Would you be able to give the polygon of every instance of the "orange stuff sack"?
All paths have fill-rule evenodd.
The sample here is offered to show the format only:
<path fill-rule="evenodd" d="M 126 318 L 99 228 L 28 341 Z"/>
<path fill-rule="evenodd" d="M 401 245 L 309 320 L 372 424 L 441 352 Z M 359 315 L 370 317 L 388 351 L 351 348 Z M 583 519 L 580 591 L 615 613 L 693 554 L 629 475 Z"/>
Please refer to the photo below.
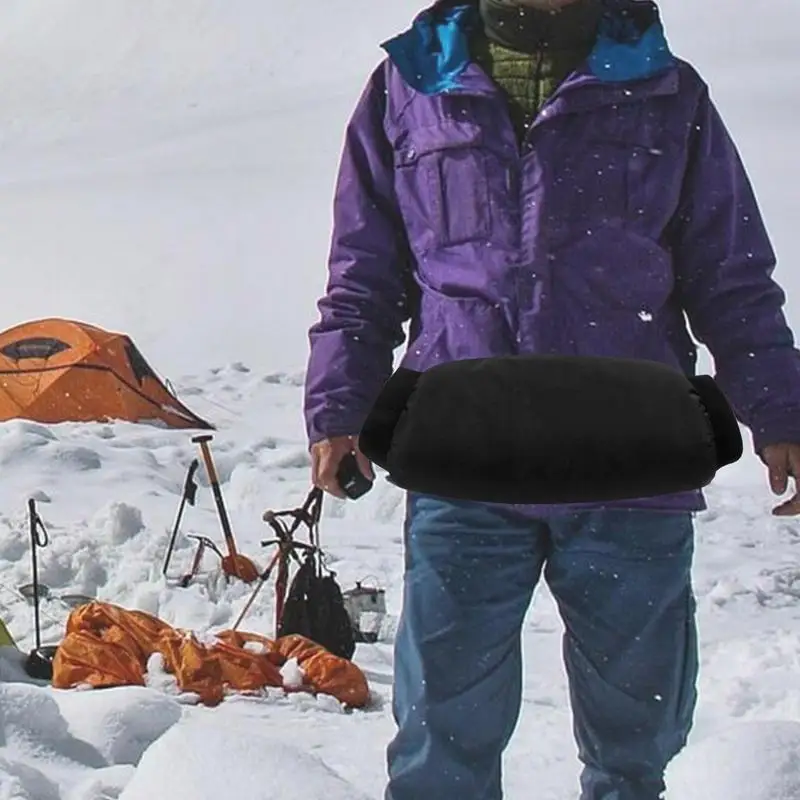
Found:
<path fill-rule="evenodd" d="M 123 685 L 143 685 L 147 659 L 155 650 L 159 637 L 168 626 L 156 618 L 139 611 L 128 611 L 113 605 L 94 602 L 74 609 L 68 618 L 65 637 L 55 654 L 53 662 L 53 687 L 66 688 L 87 684 L 96 687 Z"/>
<path fill-rule="evenodd" d="M 140 611 L 130 611 L 111 604 L 93 602 L 73 610 L 67 622 L 66 635 L 54 656 L 52 686 L 65 689 L 87 684 L 96 688 L 125 685 L 144 685 L 148 659 L 155 653 L 161 653 L 166 671 L 174 675 L 181 691 L 196 693 L 205 705 L 217 705 L 229 691 L 252 691 L 268 687 L 284 687 L 280 669 L 290 658 L 296 658 L 305 678 L 304 690 L 332 695 L 349 707 L 363 707 L 369 702 L 369 688 L 363 672 L 351 662 L 330 653 L 320 646 L 300 636 L 290 636 L 274 641 L 261 636 L 235 631 L 225 631 L 215 636 L 209 643 L 201 642 L 193 633 L 176 629 L 155 617 Z"/>
<path fill-rule="evenodd" d="M 275 643 L 275 648 L 285 660 L 296 659 L 310 689 L 317 693 L 330 694 L 346 705 L 355 708 L 361 708 L 368 704 L 370 692 L 366 677 L 357 665 L 348 660 L 332 654 L 320 645 L 300 635 L 290 635 L 279 638 Z"/>

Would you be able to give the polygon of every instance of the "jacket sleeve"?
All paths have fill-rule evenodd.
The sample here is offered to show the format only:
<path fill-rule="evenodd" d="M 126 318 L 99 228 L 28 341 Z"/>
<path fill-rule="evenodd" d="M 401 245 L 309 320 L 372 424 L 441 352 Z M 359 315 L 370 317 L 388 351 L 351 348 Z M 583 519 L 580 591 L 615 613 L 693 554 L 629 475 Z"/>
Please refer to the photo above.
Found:
<path fill-rule="evenodd" d="M 338 435 L 357 435 L 373 404 L 393 369 L 393 350 L 405 342 L 404 322 L 408 319 L 407 272 L 409 262 L 405 231 L 394 195 L 394 155 L 384 129 L 387 62 L 372 74 L 347 127 L 334 198 L 332 238 L 325 295 L 318 301 L 319 319 L 309 330 L 310 352 L 305 381 L 305 417 L 309 446 L 322 439 Z"/>
<path fill-rule="evenodd" d="M 755 452 L 759 453 L 765 445 L 783 442 L 800 443 L 800 356 L 784 314 L 785 293 L 772 277 L 776 259 L 751 185 L 740 156 L 704 84 L 691 135 L 692 141 L 682 197 L 672 240 L 677 290 L 694 336 L 708 348 L 715 361 L 716 378 L 741 422 L 751 430 Z"/>

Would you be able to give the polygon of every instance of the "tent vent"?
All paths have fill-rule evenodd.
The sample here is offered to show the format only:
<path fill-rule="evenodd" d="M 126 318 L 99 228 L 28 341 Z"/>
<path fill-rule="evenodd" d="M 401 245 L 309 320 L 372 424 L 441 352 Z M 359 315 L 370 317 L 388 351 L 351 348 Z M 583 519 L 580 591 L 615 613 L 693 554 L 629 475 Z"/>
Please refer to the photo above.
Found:
<path fill-rule="evenodd" d="M 17 361 L 30 358 L 41 359 L 47 359 L 57 354 L 70 349 L 70 345 L 58 339 L 42 337 L 36 337 L 16 341 L 0 349 L 0 353 L 10 360 Z"/>
<path fill-rule="evenodd" d="M 150 378 L 156 381 L 160 381 L 158 377 L 149 365 L 140 352 L 131 341 L 126 341 L 125 346 L 126 353 L 133 374 L 141 387 L 144 378 Z"/>

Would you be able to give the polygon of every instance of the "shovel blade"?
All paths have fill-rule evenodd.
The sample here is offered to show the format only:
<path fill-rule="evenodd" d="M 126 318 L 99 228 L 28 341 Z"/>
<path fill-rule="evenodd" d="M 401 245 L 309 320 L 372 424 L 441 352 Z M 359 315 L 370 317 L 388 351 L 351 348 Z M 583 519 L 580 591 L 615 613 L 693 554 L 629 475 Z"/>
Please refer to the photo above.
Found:
<path fill-rule="evenodd" d="M 225 556 L 222 560 L 222 570 L 226 576 L 236 578 L 248 584 L 253 583 L 259 579 L 260 575 L 260 571 L 253 561 L 247 557 L 240 554 Z"/>

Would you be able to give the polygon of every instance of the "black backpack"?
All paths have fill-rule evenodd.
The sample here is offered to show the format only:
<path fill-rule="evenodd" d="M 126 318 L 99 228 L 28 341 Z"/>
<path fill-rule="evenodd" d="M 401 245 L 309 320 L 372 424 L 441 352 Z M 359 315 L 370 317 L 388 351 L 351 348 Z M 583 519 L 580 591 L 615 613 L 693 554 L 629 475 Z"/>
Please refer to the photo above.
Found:
<path fill-rule="evenodd" d="M 352 622 L 344 604 L 342 593 L 333 572 L 323 566 L 323 555 L 319 545 L 319 523 L 321 516 L 323 492 L 315 487 L 310 492 L 301 508 L 277 512 L 267 511 L 263 519 L 276 531 L 277 539 L 261 543 L 265 546 L 277 544 L 282 548 L 276 590 L 278 597 L 278 621 L 276 635 L 280 637 L 293 634 L 301 635 L 323 647 L 331 653 L 349 660 L 354 654 L 356 645 Z M 300 565 L 283 602 L 289 559 Z M 309 544 L 294 541 L 293 535 L 302 524 L 308 529 Z M 291 526 L 282 520 L 287 517 L 294 519 Z M 305 554 L 301 561 L 298 550 Z"/>
<path fill-rule="evenodd" d="M 344 604 L 342 593 L 333 573 L 323 574 L 318 552 L 309 552 L 293 579 L 284 607 L 278 632 L 279 637 L 291 634 L 299 634 L 326 648 L 329 652 L 349 660 L 354 654 L 356 645 L 351 621 Z"/>

